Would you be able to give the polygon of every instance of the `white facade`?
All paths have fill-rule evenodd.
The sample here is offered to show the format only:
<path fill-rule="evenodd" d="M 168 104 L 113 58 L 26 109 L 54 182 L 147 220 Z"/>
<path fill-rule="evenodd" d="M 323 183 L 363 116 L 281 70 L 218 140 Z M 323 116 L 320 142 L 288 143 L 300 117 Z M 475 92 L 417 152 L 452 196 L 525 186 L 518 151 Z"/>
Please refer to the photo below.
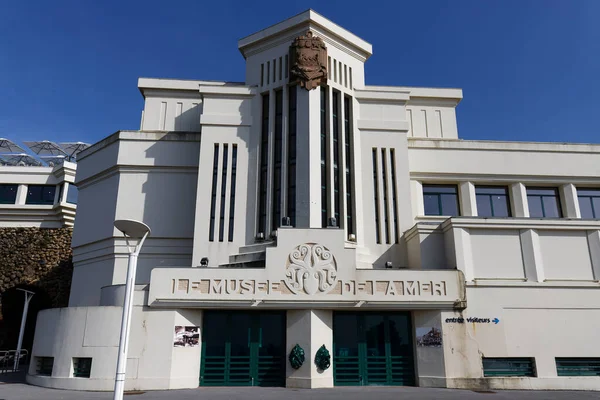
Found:
<path fill-rule="evenodd" d="M 74 185 L 76 169 L 76 164 L 71 162 L 65 162 L 53 167 L 49 166 L 0 166 L 0 227 L 30 227 L 51 228 L 72 227 L 74 222 L 77 197 L 76 189 Z"/>
<path fill-rule="evenodd" d="M 371 45 L 311 10 L 238 41 L 246 63 L 246 83 L 140 79 L 138 85 L 146 101 L 140 131 L 118 131 L 78 155 L 79 208 L 73 236 L 74 270 L 69 307 L 40 312 L 28 382 L 43 386 L 92 390 L 112 390 L 128 250 L 112 223 L 115 219 L 130 218 L 144 221 L 152 230 L 139 259 L 135 310 L 127 368 L 126 389 L 190 388 L 203 384 L 240 384 L 232 379 L 209 378 L 208 350 L 216 328 L 210 321 L 280 312 L 284 319 L 285 386 L 310 388 L 349 384 L 384 383 L 457 388 L 600 389 L 600 377 L 586 375 L 600 359 L 594 338 L 600 327 L 600 221 L 600 145 L 467 141 L 458 139 L 455 108 L 463 97 L 460 89 L 367 86 L 364 77 L 364 63 L 371 55 Z M 327 44 L 328 85 L 309 91 L 289 83 L 288 51 L 293 39 L 310 31 Z M 376 354 L 368 332 L 358 330 L 355 348 L 339 328 L 344 315 L 362 321 L 373 315 L 384 319 L 386 355 Z M 200 347 L 173 346 L 174 327 L 198 326 Z M 412 360 L 399 372 L 388 366 L 386 381 L 377 381 L 368 357 L 381 357 L 391 364 L 400 359 Z M 395 353 L 390 321 L 406 321 L 409 336 L 398 334 L 402 357 Z M 297 343 L 305 350 L 306 360 L 298 370 L 292 368 L 286 357 Z M 340 372 L 354 348 L 358 349 L 356 381 Z M 314 358 L 322 344 L 332 353 L 331 368 L 320 370 Z M 75 366 L 82 357 L 91 362 L 89 377 L 75 377 Z M 563 369 L 565 363 L 586 365 L 586 372 Z M 276 327 L 259 324 L 260 340 Z M 42 360 L 52 365 L 51 372 L 39 370 Z M 248 328 L 248 348 L 255 343 Z M 279 226 L 289 217 L 291 226 Z"/>

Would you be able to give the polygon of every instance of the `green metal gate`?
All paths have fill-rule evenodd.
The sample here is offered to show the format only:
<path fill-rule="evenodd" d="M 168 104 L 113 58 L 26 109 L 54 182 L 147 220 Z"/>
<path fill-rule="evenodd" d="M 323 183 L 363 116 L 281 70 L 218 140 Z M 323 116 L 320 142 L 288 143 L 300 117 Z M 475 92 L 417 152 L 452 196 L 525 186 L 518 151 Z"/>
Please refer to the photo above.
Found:
<path fill-rule="evenodd" d="M 274 311 L 258 312 L 234 311 L 205 311 L 203 320 L 202 347 L 200 382 L 200 386 L 285 386 L 285 312 Z"/>
<path fill-rule="evenodd" d="M 334 316 L 334 385 L 415 385 L 415 380 L 411 324 L 409 313 L 393 312 L 380 313 L 372 312 L 365 313 L 337 312 Z"/>

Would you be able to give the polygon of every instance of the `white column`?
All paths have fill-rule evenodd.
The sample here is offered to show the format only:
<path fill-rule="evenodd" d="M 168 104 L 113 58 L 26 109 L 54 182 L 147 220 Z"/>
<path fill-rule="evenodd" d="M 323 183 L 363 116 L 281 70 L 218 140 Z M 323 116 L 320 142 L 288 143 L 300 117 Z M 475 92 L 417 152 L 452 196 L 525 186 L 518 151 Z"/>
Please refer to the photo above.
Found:
<path fill-rule="evenodd" d="M 520 234 L 521 242 L 521 247 L 526 280 L 541 282 L 545 280 L 542 255 L 537 231 L 530 229 L 522 230 Z"/>
<path fill-rule="evenodd" d="M 297 388 L 328 388 L 333 387 L 333 316 L 332 310 L 287 310 L 286 344 L 287 356 L 297 343 L 305 351 L 305 360 L 302 366 L 296 370 L 291 367 L 290 363 L 286 361 L 286 387 Z M 331 354 L 331 366 L 325 371 L 318 370 L 314 362 L 316 353 L 323 344 Z"/>
<path fill-rule="evenodd" d="M 528 206 L 526 189 L 525 185 L 521 183 L 516 183 L 511 185 L 510 186 L 510 195 L 511 201 L 512 213 L 514 217 L 524 217 L 528 218 L 530 216 Z"/>
<path fill-rule="evenodd" d="M 461 215 L 464 216 L 477 216 L 477 207 L 476 200 L 475 187 L 473 183 L 469 182 L 462 182 L 459 184 Z"/>
<path fill-rule="evenodd" d="M 18 186 L 16 198 L 16 204 L 21 205 L 25 204 L 26 202 L 27 192 L 28 190 L 28 186 L 23 184 L 18 185 Z"/>
<path fill-rule="evenodd" d="M 424 210 L 423 191 L 421 182 L 412 180 L 410 182 L 411 193 L 411 197 L 412 201 L 411 202 L 413 213 L 413 218 L 416 218 L 425 214 Z"/>
<path fill-rule="evenodd" d="M 590 250 L 593 272 L 594 280 L 600 280 L 600 230 L 595 230 L 593 231 L 588 231 L 588 246 Z"/>
<path fill-rule="evenodd" d="M 68 191 L 71 184 L 65 181 L 63 184 L 63 190 L 61 198 L 57 201 L 60 203 L 66 202 L 67 198 Z"/>
<path fill-rule="evenodd" d="M 562 206 L 563 213 L 563 217 L 568 218 L 581 218 L 581 214 L 577 195 L 577 191 L 575 185 L 571 184 L 567 184 L 560 186 L 559 190 Z"/>
<path fill-rule="evenodd" d="M 475 277 L 470 236 L 468 230 L 461 228 L 454 228 L 453 230 L 454 248 L 456 268 L 464 272 L 465 281 L 472 281 Z"/>

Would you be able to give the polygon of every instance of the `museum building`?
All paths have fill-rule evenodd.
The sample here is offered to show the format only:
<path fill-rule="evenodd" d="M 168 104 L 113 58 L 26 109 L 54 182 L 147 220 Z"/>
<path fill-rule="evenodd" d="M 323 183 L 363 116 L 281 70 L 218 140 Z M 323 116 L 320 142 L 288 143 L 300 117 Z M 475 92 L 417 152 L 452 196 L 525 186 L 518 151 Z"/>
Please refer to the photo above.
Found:
<path fill-rule="evenodd" d="M 38 317 L 28 383 L 64 389 L 113 390 L 128 254 L 127 244 L 112 222 L 122 218 L 141 220 L 153 229 L 139 256 L 127 366 L 126 389 L 148 390 L 240 385 L 312 388 L 352 385 L 412 385 L 425 387 L 600 390 L 600 347 L 595 343 L 600 325 L 600 145 L 459 140 L 455 109 L 463 97 L 460 89 L 378 86 L 365 85 L 364 64 L 372 54 L 372 45 L 310 9 L 240 40 L 237 45 L 245 60 L 246 76 L 244 83 L 139 78 L 138 87 L 145 100 L 139 131 L 118 131 L 79 153 L 76 179 L 79 195 L 72 242 L 74 269 L 68 308 L 43 310 Z"/>

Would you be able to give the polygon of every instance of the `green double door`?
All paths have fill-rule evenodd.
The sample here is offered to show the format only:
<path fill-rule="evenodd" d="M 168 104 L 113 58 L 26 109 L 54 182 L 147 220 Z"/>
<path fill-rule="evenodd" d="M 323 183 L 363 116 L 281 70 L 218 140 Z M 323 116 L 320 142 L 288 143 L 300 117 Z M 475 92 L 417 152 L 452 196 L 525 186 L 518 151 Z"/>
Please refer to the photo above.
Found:
<path fill-rule="evenodd" d="M 415 385 L 415 378 L 411 322 L 409 313 L 395 312 L 386 312 L 382 313 L 372 312 L 336 312 L 333 320 L 334 342 L 334 351 L 333 360 L 335 385 Z"/>
<path fill-rule="evenodd" d="M 200 386 L 285 386 L 285 312 L 273 311 L 259 312 L 237 311 L 205 311 L 203 319 L 202 346 L 200 381 Z"/>

